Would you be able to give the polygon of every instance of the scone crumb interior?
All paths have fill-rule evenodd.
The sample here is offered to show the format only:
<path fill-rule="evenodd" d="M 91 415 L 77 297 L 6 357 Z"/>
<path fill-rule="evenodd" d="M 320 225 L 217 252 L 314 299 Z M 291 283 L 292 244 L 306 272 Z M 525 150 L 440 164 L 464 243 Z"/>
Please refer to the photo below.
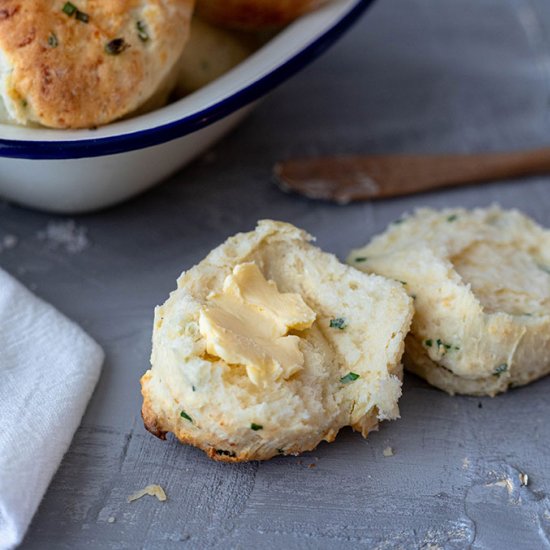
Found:
<path fill-rule="evenodd" d="M 348 262 L 363 271 L 383 275 L 401 281 L 414 300 L 415 310 L 411 332 L 407 338 L 405 365 L 434 385 L 449 392 L 477 395 L 494 395 L 511 387 L 525 384 L 550 372 L 550 232 L 516 210 L 505 211 L 495 206 L 490 208 L 433 210 L 421 209 L 391 225 L 383 234 L 377 236 L 365 247 L 352 251 Z"/>

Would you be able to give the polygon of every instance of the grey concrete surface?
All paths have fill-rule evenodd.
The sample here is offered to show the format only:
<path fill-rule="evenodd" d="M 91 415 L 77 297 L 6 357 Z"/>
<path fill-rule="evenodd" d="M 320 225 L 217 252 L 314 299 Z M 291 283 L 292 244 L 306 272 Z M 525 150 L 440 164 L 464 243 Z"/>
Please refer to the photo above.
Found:
<path fill-rule="evenodd" d="M 0 264 L 82 326 L 103 345 L 108 355 L 103 374 L 81 426 L 33 522 L 23 549 L 229 548 L 269 548 L 292 549 L 358 548 L 531 549 L 550 548 L 550 378 L 494 399 L 450 398 L 411 375 L 406 377 L 400 420 L 386 424 L 366 441 L 348 430 L 307 456 L 239 465 L 215 464 L 196 449 L 154 439 L 141 426 L 139 377 L 148 367 L 153 307 L 165 299 L 179 273 L 201 259 L 210 249 L 235 232 L 252 228 L 258 218 L 269 217 L 293 222 L 316 235 L 320 246 L 343 257 L 403 212 L 418 206 L 487 205 L 494 202 L 519 208 L 550 227 L 550 178 L 537 178 L 434 193 L 375 203 L 338 207 L 280 193 L 270 182 L 270 168 L 276 160 L 293 155 L 341 152 L 418 152 L 500 150 L 550 145 L 550 4 L 545 0 L 380 0 L 359 24 L 327 55 L 270 96 L 238 130 L 204 157 L 160 187 L 120 207 L 74 220 L 89 242 L 78 252 L 69 252 L 55 240 L 38 237 L 49 224 L 66 220 L 4 204 L 0 208 L 0 236 L 17 235 L 18 245 L 0 253 Z M 164 486 L 169 499 L 163 504 L 149 497 L 127 505 L 126 496 L 152 482 Z M 529 474 L 529 486 L 519 486 L 519 472 Z M 394 447 L 395 456 L 383 457 L 386 446 Z"/>

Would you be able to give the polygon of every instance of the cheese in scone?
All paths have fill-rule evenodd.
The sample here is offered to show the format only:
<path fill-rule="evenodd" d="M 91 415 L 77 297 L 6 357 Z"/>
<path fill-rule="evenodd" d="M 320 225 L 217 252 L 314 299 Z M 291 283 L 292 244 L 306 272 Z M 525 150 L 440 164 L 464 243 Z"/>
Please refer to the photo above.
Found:
<path fill-rule="evenodd" d="M 178 278 L 178 285 L 165 304 L 156 309 L 151 368 L 142 378 L 143 416 L 146 427 L 160 437 L 171 431 L 181 441 L 198 446 L 214 459 L 228 461 L 260 460 L 283 454 L 295 454 L 315 448 L 322 440 L 332 441 L 343 426 L 351 426 L 366 436 L 381 420 L 397 418 L 401 388 L 401 358 L 412 315 L 412 301 L 400 284 L 375 275 L 367 275 L 341 263 L 333 256 L 310 244 L 311 236 L 291 225 L 267 220 L 259 222 L 255 231 L 236 235 L 214 250 L 201 262 Z"/>
<path fill-rule="evenodd" d="M 506 211 L 493 207 L 473 210 L 451 209 L 439 211 L 420 209 L 411 216 L 392 224 L 383 234 L 376 237 L 366 246 L 351 253 L 349 263 L 362 270 L 387 276 L 400 281 L 415 301 L 415 313 L 410 334 L 407 339 L 405 366 L 451 394 L 494 395 L 516 385 L 523 385 L 550 372 L 550 232 L 516 210 Z"/>

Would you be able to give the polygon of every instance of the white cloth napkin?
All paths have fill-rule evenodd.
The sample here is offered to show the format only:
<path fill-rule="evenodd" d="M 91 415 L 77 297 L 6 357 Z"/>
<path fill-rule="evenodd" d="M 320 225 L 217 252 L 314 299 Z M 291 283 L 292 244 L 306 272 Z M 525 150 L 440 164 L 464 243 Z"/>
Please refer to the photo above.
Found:
<path fill-rule="evenodd" d="M 49 305 L 36 297 L 6 273 L 0 270 L 0 550 L 11 548 L 20 543 L 31 520 L 78 427 L 99 376 L 104 357 L 102 349 L 77 326 Z"/>

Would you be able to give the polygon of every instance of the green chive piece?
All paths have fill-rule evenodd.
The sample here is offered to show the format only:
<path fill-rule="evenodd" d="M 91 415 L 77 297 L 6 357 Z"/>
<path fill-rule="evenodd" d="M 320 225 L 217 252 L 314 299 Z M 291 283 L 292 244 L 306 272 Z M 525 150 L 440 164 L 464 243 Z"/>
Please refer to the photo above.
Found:
<path fill-rule="evenodd" d="M 493 374 L 497 376 L 499 376 L 503 373 L 507 371 L 508 367 L 507 363 L 504 363 L 496 367 Z"/>
<path fill-rule="evenodd" d="M 433 343 L 432 339 L 427 339 L 429 340 L 425 340 L 425 345 L 428 347 L 432 347 Z"/>
<path fill-rule="evenodd" d="M 107 54 L 112 55 L 118 55 L 128 48 L 130 44 L 127 44 L 123 38 L 116 38 L 108 42 L 105 46 L 105 50 Z"/>
<path fill-rule="evenodd" d="M 443 341 L 439 339 L 438 338 L 436 342 L 437 346 L 438 347 L 442 347 L 447 350 L 450 350 L 452 346 L 443 342 Z"/>
<path fill-rule="evenodd" d="M 360 375 L 352 372 L 349 372 L 348 374 L 340 378 L 340 382 L 344 384 L 346 384 L 352 382 L 356 380 L 360 377 Z"/>
<path fill-rule="evenodd" d="M 70 17 L 74 15 L 77 20 L 84 23 L 88 23 L 90 18 L 89 15 L 81 11 L 71 2 L 66 2 L 61 10 Z"/>
<path fill-rule="evenodd" d="M 455 220 L 459 217 L 456 215 L 451 215 L 447 217 L 447 222 L 452 222 L 457 221 Z"/>
<path fill-rule="evenodd" d="M 367 261 L 367 257 L 357 257 L 353 260 L 358 263 L 359 263 Z"/>
<path fill-rule="evenodd" d="M 260 425 L 255 423 L 251 423 L 250 428 L 255 431 L 261 430 L 263 429 L 263 425 Z"/>
<path fill-rule="evenodd" d="M 76 19 L 84 23 L 88 23 L 90 18 L 89 19 L 89 15 L 85 13 L 78 10 L 77 9 L 75 16 Z"/>
<path fill-rule="evenodd" d="M 195 392 L 196 390 L 196 388 L 193 384 L 192 386 L 192 391 Z"/>
<path fill-rule="evenodd" d="M 48 45 L 53 48 L 56 48 L 58 45 L 59 44 L 58 39 L 55 33 L 51 32 L 48 38 Z"/>
<path fill-rule="evenodd" d="M 146 24 L 142 21 L 141 20 L 137 21 L 136 26 L 138 34 L 139 39 L 143 42 L 147 42 L 150 38 L 147 30 Z"/>
<path fill-rule="evenodd" d="M 347 326 L 347 324 L 344 318 L 333 318 L 335 319 L 331 319 L 329 324 L 330 328 L 335 328 L 340 330 L 344 330 Z"/>
<path fill-rule="evenodd" d="M 284 449 L 279 448 L 278 450 L 277 448 L 277 452 L 280 454 L 284 454 Z"/>
<path fill-rule="evenodd" d="M 405 281 L 399 281 L 401 284 L 405 286 L 406 284 L 407 286 L 407 282 Z"/>
<path fill-rule="evenodd" d="M 77 7 L 71 2 L 66 2 L 63 7 L 62 10 L 65 14 L 71 17 L 72 16 L 78 11 Z"/>
<path fill-rule="evenodd" d="M 398 225 L 403 223 L 405 220 L 405 218 L 400 218 L 396 220 L 395 219 L 392 223 L 395 225 Z"/>
<path fill-rule="evenodd" d="M 181 411 L 180 414 L 181 417 L 191 422 L 193 422 L 192 418 L 184 411 Z"/>

